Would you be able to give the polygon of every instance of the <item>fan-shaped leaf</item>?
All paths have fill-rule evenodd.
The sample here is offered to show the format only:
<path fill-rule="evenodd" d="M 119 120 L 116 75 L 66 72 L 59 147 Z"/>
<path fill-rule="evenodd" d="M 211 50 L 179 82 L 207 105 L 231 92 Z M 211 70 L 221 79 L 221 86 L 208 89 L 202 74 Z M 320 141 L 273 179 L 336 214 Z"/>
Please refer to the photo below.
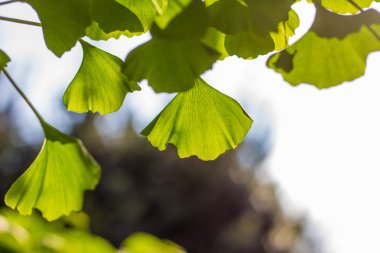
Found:
<path fill-rule="evenodd" d="M 90 111 L 104 114 L 116 111 L 120 108 L 128 92 L 132 92 L 136 90 L 140 90 L 140 88 L 135 82 L 129 81 L 121 71 L 121 67 L 123 63 L 119 58 L 87 43 L 81 40 L 81 44 L 83 49 L 83 60 L 78 72 L 68 87 L 64 95 L 63 100 L 68 110 L 81 113 Z"/>
<path fill-rule="evenodd" d="M 121 249 L 129 253 L 181 253 L 185 253 L 185 250 L 181 248 L 181 247 L 170 241 L 165 240 L 161 240 L 149 234 L 143 233 L 135 233 L 128 237 L 122 244 Z"/>
<path fill-rule="evenodd" d="M 42 25 L 45 41 L 47 46 L 53 53 L 59 57 L 63 55 L 63 53 L 70 50 L 83 35 L 84 37 L 86 28 L 91 24 L 91 19 L 89 13 L 90 5 L 88 0 L 53 0 L 55 1 L 47 0 L 24 0 L 28 3 L 35 9 L 40 19 Z"/>
<path fill-rule="evenodd" d="M 252 121 L 237 102 L 233 99 L 216 90 L 199 78 L 198 77 L 193 88 L 187 91 L 179 93 L 170 103 L 141 133 L 148 138 L 152 145 L 157 147 L 160 150 L 165 150 L 168 143 L 170 143 L 176 146 L 180 157 L 188 157 L 194 155 L 203 160 L 212 160 L 216 158 L 227 150 L 234 148 L 241 142 L 251 127 Z"/>
<path fill-rule="evenodd" d="M 17 210 L 24 215 L 30 215 L 34 208 L 40 210 L 45 218 L 50 221 L 69 214 L 73 211 L 79 211 L 82 207 L 83 197 L 84 191 L 94 189 L 98 182 L 100 175 L 100 167 L 88 153 L 82 144 L 80 140 L 64 134 L 45 123 L 44 125 L 45 137 L 44 143 L 40 152 L 37 158 L 27 170 L 12 186 L 5 196 L 5 201 L 8 206 Z"/>
<path fill-rule="evenodd" d="M 298 14 L 293 10 L 291 10 L 288 15 L 288 20 L 285 22 L 281 22 L 278 26 L 278 31 L 275 33 L 272 32 L 271 35 L 275 45 L 275 50 L 280 50 L 288 46 L 288 41 L 291 36 L 295 35 L 295 30 L 299 27 L 300 21 Z"/>
<path fill-rule="evenodd" d="M 193 86 L 196 78 L 205 71 L 208 70 L 217 59 L 219 54 L 199 41 L 189 40 L 182 41 L 157 38 L 153 38 L 152 40 L 134 49 L 127 57 L 124 67 L 124 72 L 131 80 L 140 81 L 144 79 L 148 80 L 150 86 L 157 92 L 175 92 L 187 90 Z"/>
<path fill-rule="evenodd" d="M 369 10 L 355 16 L 343 16 L 327 11 L 322 8 L 318 8 L 317 13 L 316 22 L 308 33 L 293 45 L 285 50 L 272 56 L 268 61 L 268 66 L 281 73 L 286 81 L 293 85 L 297 85 L 301 83 L 307 83 L 312 84 L 319 88 L 327 88 L 341 83 L 345 81 L 351 81 L 365 74 L 366 59 L 369 53 L 380 50 L 380 42 L 378 38 L 380 34 L 380 14 L 373 10 Z M 323 15 L 323 23 L 319 15 Z"/>

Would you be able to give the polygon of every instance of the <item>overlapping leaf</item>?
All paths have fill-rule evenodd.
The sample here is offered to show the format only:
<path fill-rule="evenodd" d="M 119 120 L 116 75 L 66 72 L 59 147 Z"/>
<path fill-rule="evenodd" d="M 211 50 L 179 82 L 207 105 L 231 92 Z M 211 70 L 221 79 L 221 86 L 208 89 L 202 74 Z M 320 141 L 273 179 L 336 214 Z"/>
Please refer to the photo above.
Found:
<path fill-rule="evenodd" d="M 6 53 L 0 49 L 0 73 L 2 72 L 10 61 L 10 59 Z"/>
<path fill-rule="evenodd" d="M 142 25 L 143 25 L 144 31 L 149 31 L 151 26 L 158 15 L 163 15 L 166 11 L 168 7 L 168 0 L 132 0 L 134 1 L 128 0 L 116 0 L 116 1 L 130 10 L 139 18 Z"/>
<path fill-rule="evenodd" d="M 287 21 L 278 24 L 277 32 L 273 32 L 263 35 L 259 35 L 254 32 L 242 32 L 234 34 L 225 34 L 213 28 L 209 28 L 206 35 L 203 40 L 206 44 L 221 53 L 221 59 L 222 59 L 229 55 L 235 55 L 247 59 L 254 59 L 260 55 L 264 55 L 275 50 L 280 50 L 284 48 L 288 45 L 288 39 L 295 34 L 295 30 L 299 25 L 299 18 L 296 12 L 290 10 Z"/>
<path fill-rule="evenodd" d="M 194 155 L 203 160 L 212 160 L 216 158 L 227 150 L 234 148 L 241 142 L 251 127 L 252 121 L 237 102 L 233 99 L 216 90 L 199 78 L 192 89 L 178 94 L 170 103 L 141 133 L 147 137 L 151 144 L 161 150 L 165 150 L 168 143 L 177 146 L 179 157 L 188 157 Z"/>
<path fill-rule="evenodd" d="M 143 26 L 138 17 L 130 10 L 124 6 L 114 0 L 91 0 L 91 7 L 90 12 L 92 20 L 97 23 L 104 32 L 108 34 L 117 31 L 127 31 L 131 34 L 135 33 L 138 34 L 144 31 Z"/>
<path fill-rule="evenodd" d="M 63 53 L 70 50 L 83 35 L 84 37 L 86 28 L 91 24 L 91 19 L 89 13 L 90 3 L 89 5 L 89 0 L 61 0 L 57 1 L 45 0 L 24 0 L 28 3 L 35 9 L 40 19 L 42 25 L 45 41 L 47 46 L 53 53 L 59 57 L 63 55 Z"/>
<path fill-rule="evenodd" d="M 373 0 L 351 0 L 353 1 L 347 0 L 319 0 L 323 7 L 337 13 L 344 14 L 349 13 L 354 14 L 359 12 L 360 8 L 363 9 L 368 7 L 375 1 Z"/>
<path fill-rule="evenodd" d="M 140 89 L 138 85 L 135 82 L 129 81 L 121 71 L 121 69 L 123 62 L 117 57 L 91 45 L 81 40 L 81 44 L 83 49 L 83 59 L 79 70 L 75 77 L 68 87 L 64 95 L 63 100 L 68 110 L 81 113 L 90 111 L 104 114 L 117 111 L 121 106 L 127 93 Z"/>
<path fill-rule="evenodd" d="M 83 196 L 85 190 L 94 189 L 98 182 L 100 175 L 100 168 L 94 160 L 87 152 L 80 140 L 64 134 L 52 127 L 44 123 L 45 140 L 42 148 L 37 158 L 27 170 L 12 186 L 5 196 L 5 201 L 8 206 L 17 210 L 24 215 L 30 215 L 34 209 L 40 210 L 45 218 L 50 221 L 69 214 L 73 211 L 78 211 L 82 208 Z"/>
<path fill-rule="evenodd" d="M 204 5 L 201 1 L 196 0 L 189 5 L 162 30 L 157 26 L 152 27 L 152 32 L 153 39 L 135 49 L 127 56 L 124 67 L 124 72 L 131 80 L 140 81 L 144 79 L 148 80 L 150 86 L 157 92 L 174 92 L 187 90 L 193 86 L 196 78 L 205 71 L 211 67 L 215 60 L 219 57 L 219 53 L 202 43 L 201 39 L 205 33 L 207 28 L 207 16 Z"/>
<path fill-rule="evenodd" d="M 319 6 L 317 9 L 316 19 L 310 31 L 302 38 L 292 46 L 281 52 L 272 56 L 268 62 L 268 66 L 281 73 L 286 81 L 293 85 L 297 85 L 301 83 L 307 83 L 312 84 L 319 88 L 327 88 L 341 83 L 345 81 L 351 81 L 365 74 L 366 59 L 369 53 L 380 50 L 380 43 L 379 39 L 380 29 L 380 14 L 373 10 L 369 10 L 354 16 L 342 16 L 325 10 Z"/>
<path fill-rule="evenodd" d="M 135 233 L 128 237 L 122 244 L 121 249 L 127 251 L 125 252 L 134 253 L 185 253 L 185 250 L 181 248 L 181 247 L 170 241 L 165 240 L 161 240 L 149 234 L 143 233 Z"/>
<path fill-rule="evenodd" d="M 259 36 L 267 35 L 271 32 L 275 32 L 279 23 L 287 20 L 291 6 L 295 0 L 219 0 L 217 1 L 212 1 L 212 4 L 208 3 L 208 10 L 211 20 L 211 25 L 220 31 L 227 34 L 234 34 L 244 32 L 252 32 Z"/>

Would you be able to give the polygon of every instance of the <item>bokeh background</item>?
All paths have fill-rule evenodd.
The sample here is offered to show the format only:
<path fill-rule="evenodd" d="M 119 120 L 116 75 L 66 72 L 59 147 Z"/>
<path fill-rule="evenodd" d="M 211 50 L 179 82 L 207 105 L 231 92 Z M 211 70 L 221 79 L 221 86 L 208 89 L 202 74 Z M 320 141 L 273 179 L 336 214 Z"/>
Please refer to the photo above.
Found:
<path fill-rule="evenodd" d="M 380 54 L 374 53 L 368 58 L 366 75 L 356 81 L 322 91 L 307 85 L 293 87 L 283 82 L 280 76 L 265 67 L 266 57 L 245 61 L 232 57 L 215 64 L 213 69 L 204 74 L 204 79 L 214 87 L 238 100 L 255 122 L 244 144 L 236 151 L 228 152 L 216 161 L 204 163 L 194 158 L 179 160 L 173 148 L 163 153 L 149 146 L 148 142 L 137 134 L 168 102 L 173 94 L 156 94 L 143 82 L 141 92 L 129 94 L 120 112 L 102 117 L 94 115 L 78 115 L 66 112 L 60 98 L 79 67 L 82 55 L 79 46 L 59 59 L 45 48 L 41 28 L 0 22 L 0 47 L 12 58 L 9 71 L 48 122 L 66 132 L 79 136 L 103 167 L 102 181 L 95 192 L 87 194 L 85 208 L 91 218 L 91 231 L 105 237 L 117 246 L 129 233 L 143 231 L 172 240 L 193 252 L 320 252 L 335 253 L 380 252 L 377 236 L 380 225 L 379 183 L 380 175 L 380 120 L 378 116 L 380 106 L 378 76 Z M 39 150 L 43 137 L 38 121 L 3 77 L 0 81 L 0 162 L 1 196 L 18 175 L 26 169 Z M 122 58 L 137 45 L 147 40 L 148 35 L 136 38 L 97 42 L 96 45 Z M 39 21 L 35 13 L 26 4 L 15 4 L 0 7 L 0 15 L 35 21 Z M 294 6 L 301 19 L 301 25 L 292 41 L 296 40 L 310 27 L 315 10 L 312 5 L 301 2 Z"/>

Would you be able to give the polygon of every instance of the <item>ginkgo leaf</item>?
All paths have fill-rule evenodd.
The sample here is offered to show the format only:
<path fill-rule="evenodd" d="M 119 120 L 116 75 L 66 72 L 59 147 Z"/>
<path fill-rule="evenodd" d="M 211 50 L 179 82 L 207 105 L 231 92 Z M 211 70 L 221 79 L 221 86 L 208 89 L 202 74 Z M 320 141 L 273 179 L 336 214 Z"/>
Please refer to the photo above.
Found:
<path fill-rule="evenodd" d="M 268 61 L 268 66 L 281 74 L 286 81 L 293 85 L 297 85 L 301 83 L 307 83 L 312 84 L 319 88 L 326 88 L 340 84 L 346 81 L 350 81 L 364 75 L 367 56 L 372 52 L 380 50 L 380 43 L 379 39 L 380 31 L 380 14 L 373 10 L 369 10 L 354 16 L 346 16 L 340 15 L 327 11 L 322 8 L 317 8 L 316 20 L 310 31 L 294 44 L 285 50 L 272 56 Z M 323 14 L 323 18 L 318 17 Z"/>
<path fill-rule="evenodd" d="M 128 237 L 122 244 L 121 249 L 129 253 L 185 253 L 185 250 L 176 244 L 170 241 L 166 240 L 162 240 L 151 235 L 146 233 L 135 233 Z"/>
<path fill-rule="evenodd" d="M 211 68 L 214 62 L 218 59 L 219 53 L 200 42 L 192 40 L 186 40 L 182 41 L 157 38 L 153 38 L 152 40 L 136 48 L 127 56 L 123 71 L 131 80 L 140 81 L 144 79 L 148 80 L 150 86 L 157 92 L 175 92 L 187 90 L 193 86 L 196 78 L 205 71 Z"/>
<path fill-rule="evenodd" d="M 259 35 L 265 35 L 271 32 L 275 32 L 279 23 L 286 21 L 292 4 L 293 4 L 295 0 L 219 0 L 214 2 L 207 7 L 211 21 L 211 25 L 220 31 L 227 34 L 234 34 L 244 32 L 253 32 Z"/>
<path fill-rule="evenodd" d="M 89 13 L 90 4 L 88 0 L 53 0 L 55 1 L 47 0 L 24 0 L 28 3 L 36 10 L 41 22 L 46 45 L 53 53 L 59 57 L 63 56 L 63 53 L 70 50 L 83 35 L 84 37 L 86 28 L 91 24 L 91 19 Z"/>
<path fill-rule="evenodd" d="M 209 27 L 206 32 L 205 36 L 201 39 L 203 43 L 219 53 L 220 55 L 218 59 L 222 60 L 230 55 L 229 54 L 226 50 L 225 45 L 224 46 L 226 34 L 223 33 L 212 27 Z"/>
<path fill-rule="evenodd" d="M 127 80 L 126 76 L 121 71 L 123 61 L 117 57 L 85 42 L 81 40 L 81 44 L 83 49 L 83 58 L 82 63 L 78 72 L 68 87 L 63 97 L 63 100 L 68 110 L 81 113 L 90 111 L 104 114 L 116 111 L 120 108 L 128 92 L 132 92 L 141 89 L 135 82 Z"/>
<path fill-rule="evenodd" d="M 0 50 L 0 73 L 2 72 L 10 61 L 10 58 L 8 56 L 4 51 Z"/>
<path fill-rule="evenodd" d="M 193 0 L 189 5 L 183 8 L 182 12 L 174 18 L 170 20 L 165 29 L 161 29 L 156 25 L 152 26 L 151 33 L 153 37 L 156 37 L 182 40 L 189 39 L 195 40 L 203 37 L 209 25 L 209 21 L 206 9 L 203 2 L 200 0 Z M 165 14 L 163 17 L 167 16 Z"/>
<path fill-rule="evenodd" d="M 337 13 L 344 14 L 349 13 L 354 14 L 359 12 L 360 11 L 358 7 L 362 8 L 363 9 L 368 7 L 375 1 L 373 0 L 354 0 L 351 2 L 348 0 L 319 0 L 323 7 Z"/>
<path fill-rule="evenodd" d="M 49 221 L 54 220 L 64 215 L 68 215 L 73 211 L 78 211 L 82 208 L 83 196 L 85 190 L 93 190 L 99 181 L 100 173 L 100 167 L 83 146 L 80 140 L 67 135 L 44 123 L 45 138 L 44 143 L 40 152 L 36 159 L 32 164 L 17 180 L 10 188 L 5 197 L 5 201 L 8 206 L 19 211 L 22 215 L 30 215 L 34 209 L 40 210 L 43 216 Z"/>
<path fill-rule="evenodd" d="M 136 32 L 138 34 L 144 31 L 144 29 L 138 17 L 134 13 L 124 6 L 114 0 L 92 0 L 90 12 L 92 20 L 97 23 L 102 30 L 106 33 L 109 33 L 117 31 L 128 31 L 132 34 Z"/>
<path fill-rule="evenodd" d="M 171 20 L 181 13 L 192 1 L 193 0 L 176 0 L 174 1 L 168 1 L 168 5 L 167 9 L 164 14 L 165 15 L 158 16 L 156 17 L 155 22 L 161 29 L 165 29 L 168 24 L 169 24 Z"/>
<path fill-rule="evenodd" d="M 162 15 L 165 13 L 168 7 L 168 0 L 132 0 L 134 1 L 128 0 L 115 0 L 119 3 L 123 5 L 133 12 L 139 18 L 142 25 L 143 25 L 144 31 L 149 31 L 150 28 L 154 21 L 157 16 Z"/>
<path fill-rule="evenodd" d="M 169 104 L 141 133 L 143 135 L 147 137 L 151 144 L 161 150 L 165 150 L 169 143 L 177 147 L 179 156 L 182 158 L 194 155 L 203 160 L 213 160 L 223 153 L 227 150 L 234 148 L 242 141 L 251 127 L 252 121 L 239 104 L 238 102 L 213 88 L 198 77 L 192 89 L 178 94 Z"/>

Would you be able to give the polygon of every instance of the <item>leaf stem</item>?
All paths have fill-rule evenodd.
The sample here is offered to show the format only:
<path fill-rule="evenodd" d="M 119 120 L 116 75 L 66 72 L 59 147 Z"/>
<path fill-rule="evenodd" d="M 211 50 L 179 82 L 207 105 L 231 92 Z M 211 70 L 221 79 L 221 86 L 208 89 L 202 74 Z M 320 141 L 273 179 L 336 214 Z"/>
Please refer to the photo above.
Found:
<path fill-rule="evenodd" d="M 18 19 L 6 17 L 0 16 L 0 20 L 12 22 L 17 23 L 29 25 L 41 27 L 41 23 L 29 21 Z"/>
<path fill-rule="evenodd" d="M 8 1 L 0 2 L 0 6 L 3 5 L 14 3 L 18 2 L 18 0 L 10 0 Z"/>
<path fill-rule="evenodd" d="M 43 128 L 46 124 L 42 117 L 38 112 L 31 102 L 26 96 L 16 83 L 9 74 L 6 70 L 3 70 L 4 73 L 10 82 L 19 94 L 21 96 L 31 109 L 35 115 L 38 119 L 42 126 Z"/>

